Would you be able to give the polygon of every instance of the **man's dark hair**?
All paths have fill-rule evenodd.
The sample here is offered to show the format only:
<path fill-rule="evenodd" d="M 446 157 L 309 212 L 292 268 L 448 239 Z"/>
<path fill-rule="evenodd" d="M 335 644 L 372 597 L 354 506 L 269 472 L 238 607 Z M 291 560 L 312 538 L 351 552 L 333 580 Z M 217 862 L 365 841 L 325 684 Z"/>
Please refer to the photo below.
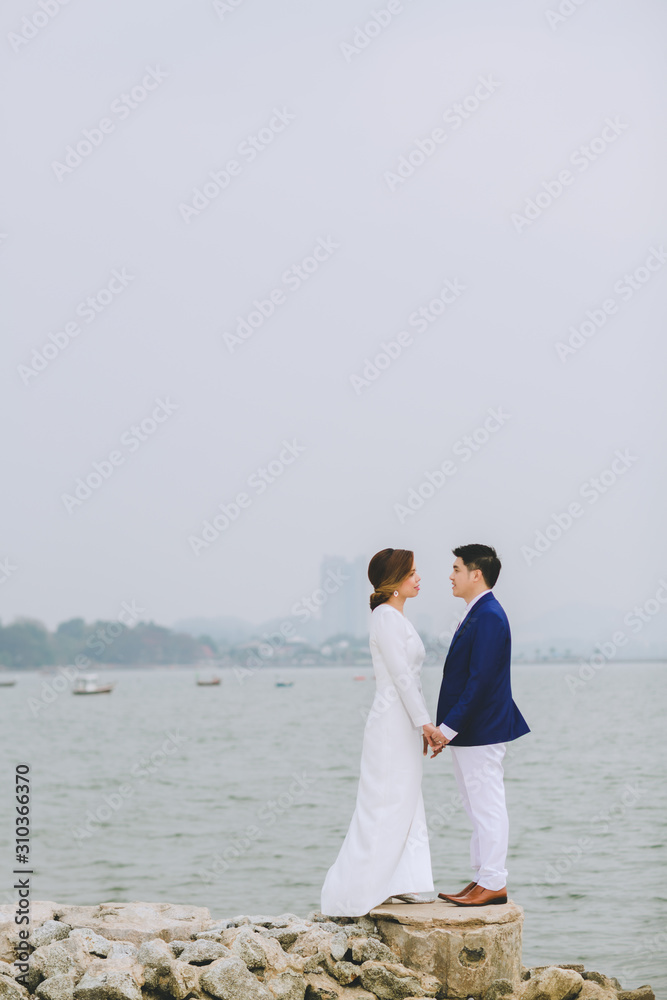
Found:
<path fill-rule="evenodd" d="M 452 549 L 454 556 L 460 557 L 468 570 L 480 569 L 485 582 L 490 589 L 494 586 L 498 578 L 501 568 L 501 563 L 494 548 L 483 544 L 468 544 Z"/>

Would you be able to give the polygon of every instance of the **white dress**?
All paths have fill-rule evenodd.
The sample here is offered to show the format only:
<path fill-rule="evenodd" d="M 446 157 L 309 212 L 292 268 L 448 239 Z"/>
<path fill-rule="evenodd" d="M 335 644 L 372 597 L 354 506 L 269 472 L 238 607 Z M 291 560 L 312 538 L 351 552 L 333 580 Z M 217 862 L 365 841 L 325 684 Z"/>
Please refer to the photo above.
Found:
<path fill-rule="evenodd" d="M 422 693 L 420 676 L 425 650 L 419 635 L 403 614 L 388 604 L 382 604 L 373 611 L 370 635 L 370 645 L 376 681 L 376 693 L 364 732 L 359 783 L 355 810 L 346 836 L 336 861 L 327 873 L 321 896 L 321 911 L 328 916 L 362 916 L 391 896 L 409 892 L 433 892 L 430 852 L 421 787 L 423 754 L 421 727 L 431 721 Z"/>

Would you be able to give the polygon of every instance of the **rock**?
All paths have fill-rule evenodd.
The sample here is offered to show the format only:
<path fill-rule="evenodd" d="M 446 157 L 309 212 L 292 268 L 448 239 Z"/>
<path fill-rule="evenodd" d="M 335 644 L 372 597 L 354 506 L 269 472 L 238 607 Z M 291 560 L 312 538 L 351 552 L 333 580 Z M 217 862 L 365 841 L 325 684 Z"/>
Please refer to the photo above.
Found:
<path fill-rule="evenodd" d="M 16 982 L 11 976 L 0 975 L 0 997 L 3 1000 L 28 1000 L 28 990 L 24 987 Z"/>
<path fill-rule="evenodd" d="M 292 923 L 299 922 L 300 918 L 293 914 L 286 913 L 275 917 L 260 915 L 262 916 L 251 916 L 247 918 L 250 924 L 267 928 L 283 928 L 287 927 Z"/>
<path fill-rule="evenodd" d="M 47 945 L 57 940 L 67 938 L 70 932 L 71 928 L 68 924 L 55 920 L 47 920 L 41 926 L 36 928 L 30 936 L 29 942 L 34 949 Z"/>
<path fill-rule="evenodd" d="M 339 962 L 343 960 L 349 949 L 348 936 L 345 931 L 340 931 L 333 935 L 330 945 L 330 952 L 333 959 Z"/>
<path fill-rule="evenodd" d="M 379 937 L 400 958 L 400 962 L 418 974 L 435 976 L 442 986 L 442 995 L 446 997 L 481 997 L 494 980 L 505 979 L 518 986 L 521 978 L 521 942 L 523 910 L 511 901 L 503 905 L 461 909 L 439 901 L 431 904 L 411 905 L 393 904 L 374 908 L 369 915 L 375 920 Z"/>
<path fill-rule="evenodd" d="M 182 952 L 191 942 L 176 939 L 176 940 L 169 942 L 169 947 L 172 952 L 177 958 Z"/>
<path fill-rule="evenodd" d="M 11 978 L 15 978 L 17 971 L 14 966 L 4 961 L 0 960 L 0 975 L 10 976 Z"/>
<path fill-rule="evenodd" d="M 199 969 L 177 959 L 173 962 L 169 976 L 167 978 L 162 990 L 178 1000 L 183 1000 L 191 994 L 197 992 L 199 987 Z M 164 979 L 160 979 L 160 985 L 164 983 Z"/>
<path fill-rule="evenodd" d="M 138 946 L 149 939 L 160 938 L 168 942 L 177 939 L 189 939 L 198 932 L 210 929 L 211 922 L 209 909 L 178 904 L 133 902 L 129 903 L 107 903 L 96 906 L 69 906 L 57 908 L 55 917 L 75 928 L 88 928 L 108 939 L 129 941 Z"/>
<path fill-rule="evenodd" d="M 241 958 L 233 957 L 218 960 L 202 972 L 199 979 L 201 987 L 219 1000 L 274 1000 L 273 994 L 250 973 Z"/>
<path fill-rule="evenodd" d="M 442 985 L 436 977 L 425 975 L 421 975 L 421 985 L 427 997 L 440 997 L 444 996 L 442 989 Z"/>
<path fill-rule="evenodd" d="M 300 932 L 293 928 L 286 928 L 284 929 L 271 929 L 266 932 L 266 936 L 274 939 L 278 941 L 283 949 L 288 950 L 297 939 Z"/>
<path fill-rule="evenodd" d="M 60 974 L 44 980 L 40 983 L 35 991 L 40 1000 L 73 1000 L 73 994 L 75 982 L 74 976 Z"/>
<path fill-rule="evenodd" d="M 379 939 L 372 937 L 358 937 L 352 939 L 351 945 L 352 955 L 352 960 L 357 963 L 361 964 L 367 961 L 372 961 L 395 962 L 398 956 L 386 945 L 382 943 Z"/>
<path fill-rule="evenodd" d="M 58 942 L 53 942 L 34 951 L 28 960 L 29 970 L 27 976 L 29 991 L 34 992 L 38 984 L 43 980 L 59 974 L 68 974 L 77 972 L 75 962 L 62 943 Z"/>
<path fill-rule="evenodd" d="M 514 986 L 509 980 L 503 979 L 498 979 L 493 981 L 485 991 L 483 1000 L 500 1000 L 501 997 L 510 996 L 514 993 Z"/>
<path fill-rule="evenodd" d="M 141 992 L 130 972 L 114 970 L 97 975 L 85 974 L 74 990 L 74 1000 L 141 1000 Z"/>
<path fill-rule="evenodd" d="M 585 981 L 582 990 L 578 996 L 577 1000 L 616 1000 L 617 994 L 614 989 L 608 990 L 594 981 Z"/>
<path fill-rule="evenodd" d="M 328 971 L 329 961 L 329 956 L 328 952 L 320 951 L 315 954 L 310 956 L 305 959 L 302 970 L 305 973 L 316 973 Z"/>
<path fill-rule="evenodd" d="M 622 990 L 617 993 L 618 1000 L 655 1000 L 655 995 L 651 987 L 647 985 L 643 985 L 634 990 L 627 991 Z"/>
<path fill-rule="evenodd" d="M 411 970 L 400 964 L 395 963 L 383 964 L 373 961 L 367 961 L 361 967 L 361 981 L 363 986 L 382 1000 L 404 1000 L 404 998 L 423 997 L 425 993 L 419 981 Z"/>
<path fill-rule="evenodd" d="M 167 975 L 170 973 L 172 964 L 174 960 L 173 947 L 177 942 L 172 942 L 171 948 L 166 942 L 161 939 L 153 939 L 142 944 L 138 950 L 137 957 L 137 961 L 144 966 L 155 969 L 158 974 Z M 183 942 L 184 948 L 189 945 Z"/>
<path fill-rule="evenodd" d="M 336 981 L 325 975 L 308 975 L 305 993 L 305 1000 L 336 1000 L 343 995 L 343 989 Z"/>
<path fill-rule="evenodd" d="M 211 940 L 220 942 L 222 939 L 222 935 L 221 930 L 209 930 L 207 931 L 200 932 L 195 935 L 196 940 Z"/>
<path fill-rule="evenodd" d="M 238 955 L 249 969 L 263 969 L 266 965 L 266 954 L 262 944 L 262 939 L 258 933 L 251 930 L 243 929 L 236 937 L 231 947 L 232 952 Z"/>
<path fill-rule="evenodd" d="M 109 961 L 124 961 L 133 964 L 137 961 L 138 953 L 138 948 L 130 942 L 126 941 L 114 941 L 111 945 L 108 955 Z"/>
<path fill-rule="evenodd" d="M 91 928 L 74 928 L 68 936 L 73 939 L 79 938 L 86 948 L 89 953 L 101 957 L 106 957 L 109 953 L 111 949 L 111 943 L 105 938 L 96 933 Z"/>
<path fill-rule="evenodd" d="M 299 935 L 298 939 L 292 947 L 291 952 L 307 957 L 316 954 L 321 951 L 330 953 L 330 948 L 332 937 L 330 933 L 316 926 L 307 930 L 305 934 Z"/>
<path fill-rule="evenodd" d="M 179 957 L 182 962 L 198 965 L 202 965 L 209 964 L 217 959 L 230 956 L 230 950 L 222 944 L 213 940 L 201 939 L 201 938 L 188 944 L 185 949 L 181 952 Z"/>
<path fill-rule="evenodd" d="M 555 967 L 547 967 L 531 977 L 524 986 L 521 993 L 521 1000 L 574 1000 L 582 990 L 584 981 L 579 973 L 572 970 L 568 970 Z"/>
<path fill-rule="evenodd" d="M 269 981 L 266 984 L 276 1000 L 304 1000 L 306 988 L 306 979 L 300 974 L 290 969 L 280 973 Z"/>
<path fill-rule="evenodd" d="M 331 973 L 336 980 L 343 985 L 349 985 L 359 978 L 360 974 L 360 970 L 358 966 L 350 962 L 338 961 L 332 965 Z"/>
<path fill-rule="evenodd" d="M 13 963 L 16 957 L 15 949 L 19 941 L 18 933 L 20 928 L 15 922 L 16 903 L 0 904 L 0 959 L 9 963 Z M 49 901 L 31 901 L 31 908 L 30 912 L 32 929 L 36 929 L 48 920 L 52 920 L 58 907 L 57 903 Z"/>
<path fill-rule="evenodd" d="M 296 940 L 312 930 L 312 925 L 302 922 L 296 922 L 284 928 L 276 928 L 265 930 L 265 936 L 273 938 L 279 942 L 282 948 L 286 950 L 290 948 Z"/>

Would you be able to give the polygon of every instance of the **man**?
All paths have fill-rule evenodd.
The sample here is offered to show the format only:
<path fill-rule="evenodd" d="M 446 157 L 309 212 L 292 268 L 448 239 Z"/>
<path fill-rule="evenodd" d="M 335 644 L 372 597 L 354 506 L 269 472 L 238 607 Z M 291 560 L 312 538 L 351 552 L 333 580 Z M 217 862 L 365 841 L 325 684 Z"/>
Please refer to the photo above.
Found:
<path fill-rule="evenodd" d="M 456 894 L 439 893 L 440 897 L 461 906 L 477 906 L 507 902 L 506 879 L 506 861 L 509 827 L 505 799 L 502 763 L 507 743 L 529 732 L 529 727 L 512 699 L 510 675 L 511 638 L 508 620 L 503 609 L 491 591 L 499 575 L 501 563 L 493 547 L 472 543 L 454 549 L 455 560 L 451 577 L 453 595 L 466 601 L 466 611 L 454 635 L 445 661 L 436 720 L 443 737 L 435 755 L 446 745 L 450 746 L 456 780 L 463 803 L 473 828 L 471 843 L 471 863 L 475 879 Z"/>

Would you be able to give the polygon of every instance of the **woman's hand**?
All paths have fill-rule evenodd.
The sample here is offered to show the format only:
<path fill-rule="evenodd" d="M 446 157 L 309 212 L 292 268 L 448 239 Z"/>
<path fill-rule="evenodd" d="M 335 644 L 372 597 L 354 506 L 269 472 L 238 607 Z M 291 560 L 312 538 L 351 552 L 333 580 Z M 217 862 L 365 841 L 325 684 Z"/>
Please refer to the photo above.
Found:
<path fill-rule="evenodd" d="M 440 729 L 429 723 L 423 726 L 424 756 L 427 756 L 427 747 L 433 750 L 432 759 L 443 750 L 449 741 L 444 735 Z"/>

